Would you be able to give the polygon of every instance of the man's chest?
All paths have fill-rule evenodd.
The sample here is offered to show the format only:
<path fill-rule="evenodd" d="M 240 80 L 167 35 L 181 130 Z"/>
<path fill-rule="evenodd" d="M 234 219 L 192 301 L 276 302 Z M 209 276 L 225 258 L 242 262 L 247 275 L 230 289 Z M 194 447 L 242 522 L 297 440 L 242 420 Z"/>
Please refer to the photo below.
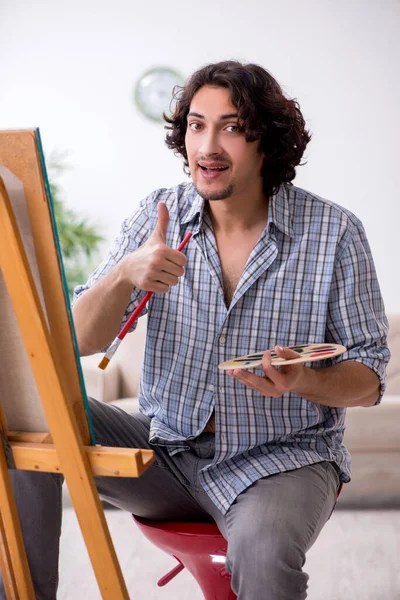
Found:
<path fill-rule="evenodd" d="M 215 241 L 217 249 L 217 254 L 223 286 L 225 303 L 228 308 L 230 306 L 234 293 L 238 286 L 243 273 L 249 260 L 249 258 L 256 246 L 262 231 L 261 226 L 252 232 L 245 235 L 227 236 L 220 234 L 215 234 Z"/>
<path fill-rule="evenodd" d="M 229 306 L 235 291 L 238 285 L 252 250 L 254 246 L 254 242 L 248 243 L 243 243 L 234 245 L 232 244 L 220 247 L 219 256 L 221 270 L 223 283 L 225 301 L 227 306 Z"/>
<path fill-rule="evenodd" d="M 184 323 L 191 322 L 190 328 L 193 335 L 198 322 L 202 334 L 195 333 L 197 339 L 204 339 L 204 331 L 212 332 L 214 323 L 219 324 L 217 328 L 224 323 L 224 330 L 240 328 L 242 338 L 244 325 L 250 327 L 253 336 L 260 337 L 260 347 L 265 343 L 278 343 L 295 344 L 308 339 L 310 332 L 318 341 L 325 330 L 328 304 L 332 286 L 334 256 L 327 252 L 320 252 L 318 246 L 305 239 L 293 240 L 279 234 L 273 237 L 264 236 L 261 240 L 254 239 L 246 241 L 242 239 L 230 244 L 218 244 L 218 248 L 206 240 L 196 240 L 187 250 L 187 263 L 184 275 L 177 286 L 172 288 L 167 296 L 158 298 L 172 318 L 167 320 L 176 333 L 177 318 Z M 244 318 L 249 319 L 249 323 L 244 323 Z"/>

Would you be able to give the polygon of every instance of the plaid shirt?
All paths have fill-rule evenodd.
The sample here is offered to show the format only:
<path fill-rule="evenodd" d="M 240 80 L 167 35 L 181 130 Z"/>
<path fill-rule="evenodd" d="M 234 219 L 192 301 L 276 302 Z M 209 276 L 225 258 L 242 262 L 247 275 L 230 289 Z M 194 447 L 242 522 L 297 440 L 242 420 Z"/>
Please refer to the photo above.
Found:
<path fill-rule="evenodd" d="M 148 316 L 147 337 L 139 400 L 141 411 L 151 418 L 150 441 L 167 447 L 171 455 L 189 449 L 184 440 L 198 437 L 215 409 L 215 458 L 200 474 L 201 485 L 224 514 L 238 495 L 259 478 L 326 460 L 338 464 L 342 483 L 350 480 L 350 455 L 342 443 L 346 409 L 329 407 L 309 401 L 291 392 L 278 398 L 266 397 L 228 376 L 217 368 L 218 363 L 234 357 L 274 347 L 308 343 L 340 343 L 348 349 L 346 353 L 333 359 L 307 364 L 313 368 L 322 368 L 348 360 L 361 362 L 375 371 L 381 381 L 381 396 L 385 385 L 385 370 L 390 354 L 386 345 L 387 322 L 370 251 L 361 222 L 347 210 L 293 185 L 283 185 L 270 201 L 268 222 L 248 260 L 229 307 L 225 303 L 221 267 L 209 214 L 192 183 L 158 190 L 142 201 L 133 215 L 123 223 L 121 232 L 108 256 L 84 285 L 77 288 L 74 295 L 82 293 L 115 266 L 122 257 L 144 243 L 154 229 L 157 219 L 157 202 L 166 202 L 170 215 L 166 244 L 176 248 L 187 232 L 192 231 L 193 237 L 184 251 L 188 259 L 184 275 L 167 294 L 154 294 L 147 307 Z M 134 288 L 121 328 L 146 292 Z M 263 375 L 260 367 L 254 371 Z"/>

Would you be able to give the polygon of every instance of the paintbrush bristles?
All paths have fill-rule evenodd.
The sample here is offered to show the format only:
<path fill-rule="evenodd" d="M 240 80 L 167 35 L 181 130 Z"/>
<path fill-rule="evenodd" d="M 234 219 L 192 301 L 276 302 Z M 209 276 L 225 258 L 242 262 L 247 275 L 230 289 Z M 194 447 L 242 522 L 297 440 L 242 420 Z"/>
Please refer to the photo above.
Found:
<path fill-rule="evenodd" d="M 108 365 L 110 361 L 106 356 L 104 356 L 98 366 L 99 369 L 105 370 L 105 369 Z"/>
<path fill-rule="evenodd" d="M 118 348 L 122 340 L 118 337 L 114 339 L 114 340 L 106 352 L 98 366 L 98 368 L 102 369 L 103 371 L 108 365 L 108 364 Z"/>

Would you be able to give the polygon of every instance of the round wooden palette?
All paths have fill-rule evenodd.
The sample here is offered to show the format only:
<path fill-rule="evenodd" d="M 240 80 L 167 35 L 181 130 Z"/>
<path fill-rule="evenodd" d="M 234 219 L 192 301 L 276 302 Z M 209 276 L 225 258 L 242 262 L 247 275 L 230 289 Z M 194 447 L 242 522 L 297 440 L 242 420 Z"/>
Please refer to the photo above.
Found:
<path fill-rule="evenodd" d="M 330 358 L 343 354 L 347 350 L 343 345 L 323 343 L 321 344 L 305 344 L 288 347 L 301 355 L 297 358 L 286 360 L 280 357 L 271 349 L 272 366 L 281 366 L 314 361 Z M 217 367 L 222 370 L 231 370 L 236 368 L 247 369 L 254 368 L 261 365 L 264 352 L 257 352 L 251 354 L 239 357 L 220 363 Z"/>

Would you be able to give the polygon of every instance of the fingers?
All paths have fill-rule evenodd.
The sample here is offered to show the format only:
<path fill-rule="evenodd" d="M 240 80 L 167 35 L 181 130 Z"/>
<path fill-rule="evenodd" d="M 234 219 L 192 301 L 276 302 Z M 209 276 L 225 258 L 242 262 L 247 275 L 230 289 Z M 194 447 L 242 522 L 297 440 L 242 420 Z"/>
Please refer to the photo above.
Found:
<path fill-rule="evenodd" d="M 287 347 L 275 346 L 274 350 L 278 356 L 287 360 L 292 359 L 299 358 L 301 355 L 297 352 Z"/>
<path fill-rule="evenodd" d="M 262 367 L 265 373 L 273 380 L 279 379 L 279 375 L 281 371 L 277 369 L 272 364 L 271 351 L 266 351 L 263 356 L 262 363 Z M 284 348 L 277 345 L 274 350 L 278 357 L 287 360 L 291 359 L 300 358 L 300 354 L 291 349 L 286 347 Z M 284 364 L 279 368 L 284 370 Z"/>
<path fill-rule="evenodd" d="M 184 273 L 183 267 L 181 267 L 163 258 L 163 259 L 154 263 L 150 268 L 147 274 L 148 280 L 148 291 L 163 292 L 167 292 L 171 286 L 172 287 L 178 284 L 180 278 Z"/>
<path fill-rule="evenodd" d="M 181 268 L 185 266 L 187 262 L 186 255 L 181 252 L 175 249 L 164 246 L 161 250 L 161 255 L 171 263 L 171 264 L 176 265 Z"/>
<path fill-rule="evenodd" d="M 260 376 L 243 369 L 235 369 L 226 373 L 231 376 L 250 388 L 266 396 L 277 398 L 289 391 L 293 390 L 300 380 L 301 375 L 304 369 L 303 365 L 299 364 L 284 366 L 280 366 L 279 369 L 272 365 L 271 352 L 267 350 L 263 356 L 261 365 L 264 372 L 264 376 Z M 279 357 L 288 359 L 297 358 L 301 355 L 288 348 L 283 348 L 277 345 L 274 350 Z"/>
<path fill-rule="evenodd" d="M 263 377 L 258 376 L 246 370 L 240 369 L 235 369 L 231 371 L 226 371 L 226 374 L 231 377 L 233 377 L 248 387 L 255 391 L 259 392 L 265 396 L 277 397 L 282 394 L 280 394 L 276 391 L 274 383 Z"/>
<path fill-rule="evenodd" d="M 132 279 L 134 286 L 147 291 L 162 293 L 166 293 L 170 287 L 177 285 L 179 279 L 184 273 L 184 267 L 188 261 L 185 254 L 166 245 L 167 235 L 167 230 L 169 222 L 169 212 L 165 203 L 159 202 L 157 206 L 157 221 L 155 226 L 147 241 L 140 247 L 131 254 L 132 275 Z"/>
<path fill-rule="evenodd" d="M 149 265 L 154 272 L 164 271 L 180 278 L 184 273 L 184 267 L 187 261 L 186 256 L 180 252 L 167 247 L 166 245 L 152 250 L 150 257 Z"/>
<path fill-rule="evenodd" d="M 184 275 L 185 269 L 181 266 L 166 259 L 165 264 L 163 271 L 164 270 L 170 274 L 176 277 L 180 277 Z"/>
<path fill-rule="evenodd" d="M 169 287 L 177 285 L 179 281 L 178 277 L 170 273 L 165 271 L 162 271 L 157 274 L 156 279 L 158 281 L 161 283 L 168 285 Z"/>
<path fill-rule="evenodd" d="M 269 351 L 265 351 L 262 360 L 262 365 L 261 365 L 265 375 L 272 381 L 275 382 L 279 381 L 280 375 L 279 371 L 272 365 L 271 352 Z M 275 350 L 279 357 L 279 353 L 282 349 L 276 345 Z"/>
<path fill-rule="evenodd" d="M 153 231 L 152 236 L 153 240 L 154 238 L 165 244 L 166 243 L 167 229 L 169 221 L 169 214 L 167 206 L 163 202 L 159 202 L 157 206 L 158 217 L 155 229 Z"/>
<path fill-rule="evenodd" d="M 167 230 L 169 222 L 169 212 L 165 203 L 159 202 L 157 206 L 158 217 L 156 225 L 149 239 L 155 255 L 155 261 L 158 258 L 165 258 L 172 263 L 180 267 L 184 267 L 187 261 L 185 254 L 175 249 L 166 246 L 167 234 Z"/>

